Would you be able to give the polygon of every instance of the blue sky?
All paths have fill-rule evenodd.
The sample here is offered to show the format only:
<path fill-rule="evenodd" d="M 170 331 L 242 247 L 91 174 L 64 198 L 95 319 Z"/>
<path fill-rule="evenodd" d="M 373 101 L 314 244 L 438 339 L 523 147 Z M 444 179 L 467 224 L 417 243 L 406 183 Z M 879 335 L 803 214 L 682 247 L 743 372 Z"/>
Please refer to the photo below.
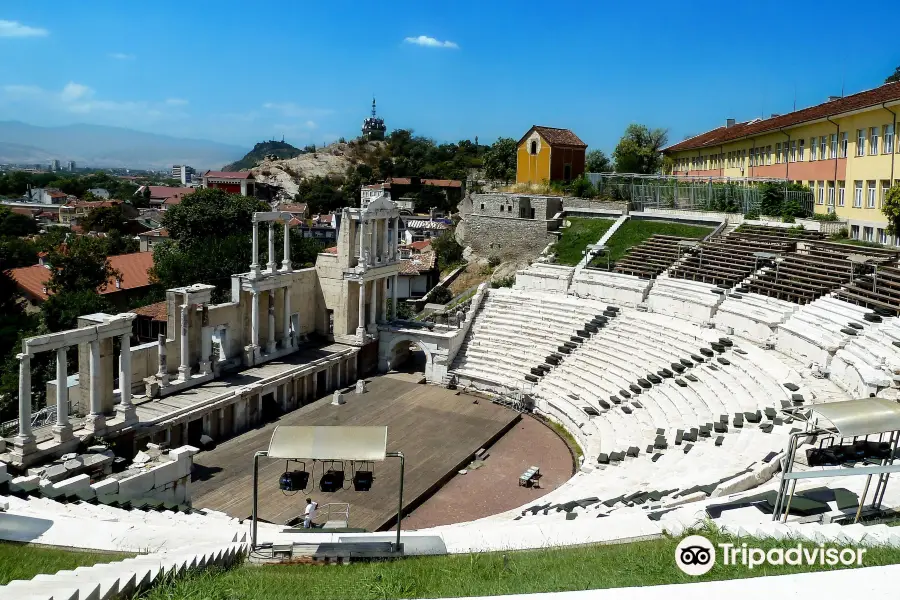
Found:
<path fill-rule="evenodd" d="M 843 88 L 849 93 L 877 86 L 900 62 L 895 29 L 897 2 L 688 2 L 511 2 L 501 1 L 325 2 L 153 1 L 80 2 L 43 0 L 39 2 L 0 2 L 0 119 L 15 119 L 42 126 L 86 122 L 246 145 L 281 135 L 296 145 L 357 135 L 374 93 L 389 129 L 404 127 L 442 142 L 475 137 L 486 143 L 500 136 L 519 137 L 533 124 L 573 128 L 591 147 L 610 151 L 629 122 L 669 128 L 671 142 L 722 124 L 727 116 L 742 120 L 793 108 L 819 103 Z"/>

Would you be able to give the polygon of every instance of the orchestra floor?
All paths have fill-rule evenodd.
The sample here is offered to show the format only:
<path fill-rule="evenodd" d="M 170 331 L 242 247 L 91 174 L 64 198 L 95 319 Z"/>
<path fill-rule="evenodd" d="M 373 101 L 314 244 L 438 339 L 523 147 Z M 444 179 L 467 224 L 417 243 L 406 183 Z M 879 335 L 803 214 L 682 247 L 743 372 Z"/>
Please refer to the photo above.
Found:
<path fill-rule="evenodd" d="M 237 518 L 250 517 L 252 504 L 252 462 L 255 451 L 266 449 L 274 427 L 278 425 L 388 425 L 388 451 L 402 451 L 406 458 L 404 508 L 420 503 L 459 469 L 465 466 L 476 451 L 501 436 L 519 420 L 519 413 L 495 404 L 439 387 L 417 383 L 422 374 L 397 373 L 370 378 L 366 394 L 349 394 L 345 405 L 331 406 L 331 396 L 300 408 L 256 429 L 221 443 L 215 449 L 195 454 L 192 493 L 192 505 L 223 511 Z M 375 481 L 370 492 L 353 491 L 351 465 L 347 463 L 345 489 L 334 493 L 323 493 L 318 490 L 318 481 L 327 465 L 306 465 L 312 476 L 307 491 L 290 494 L 282 492 L 278 486 L 279 476 L 286 470 L 284 460 L 260 460 L 259 491 L 260 519 L 281 524 L 303 513 L 306 497 L 311 497 L 319 503 L 317 522 L 325 522 L 329 503 L 350 503 L 350 527 L 373 531 L 392 526 L 396 516 L 399 479 L 399 459 L 390 459 L 374 465 Z"/>

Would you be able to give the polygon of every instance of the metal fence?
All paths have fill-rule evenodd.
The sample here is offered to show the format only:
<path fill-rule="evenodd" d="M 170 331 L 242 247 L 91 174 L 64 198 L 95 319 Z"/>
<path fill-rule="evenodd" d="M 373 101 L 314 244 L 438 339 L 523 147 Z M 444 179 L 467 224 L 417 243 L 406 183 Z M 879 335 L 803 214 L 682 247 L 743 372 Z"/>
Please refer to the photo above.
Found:
<path fill-rule="evenodd" d="M 815 205 L 812 192 L 788 190 L 789 182 L 784 180 L 683 177 L 676 178 L 656 175 L 605 173 L 588 173 L 587 177 L 595 188 L 599 196 L 613 200 L 628 202 L 630 210 L 640 211 L 652 208 L 724 212 L 759 213 L 766 206 L 779 205 L 784 202 L 797 201 L 805 214 L 812 214 Z"/>

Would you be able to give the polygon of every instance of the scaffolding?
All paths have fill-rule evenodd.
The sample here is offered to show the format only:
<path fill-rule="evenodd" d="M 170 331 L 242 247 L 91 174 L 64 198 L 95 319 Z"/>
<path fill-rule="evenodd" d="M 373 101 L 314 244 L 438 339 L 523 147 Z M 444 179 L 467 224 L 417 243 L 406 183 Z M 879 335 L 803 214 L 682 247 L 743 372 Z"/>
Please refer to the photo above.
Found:
<path fill-rule="evenodd" d="M 595 188 L 599 196 L 613 200 L 628 202 L 629 210 L 640 211 L 651 209 L 670 209 L 742 213 L 760 213 L 769 205 L 795 201 L 806 215 L 814 213 L 814 197 L 812 192 L 789 190 L 791 182 L 783 179 L 710 177 L 650 175 L 619 173 L 586 173 L 587 177 Z"/>

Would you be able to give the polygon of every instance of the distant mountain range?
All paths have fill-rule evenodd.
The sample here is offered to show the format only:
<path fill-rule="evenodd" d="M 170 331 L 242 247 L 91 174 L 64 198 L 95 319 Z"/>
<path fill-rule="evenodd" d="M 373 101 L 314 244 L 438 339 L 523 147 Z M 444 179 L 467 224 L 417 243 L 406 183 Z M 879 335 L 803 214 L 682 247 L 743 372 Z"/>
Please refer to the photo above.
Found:
<path fill-rule="evenodd" d="M 302 153 L 301 150 L 286 142 L 272 140 L 257 143 L 252 150 L 239 160 L 224 166 L 223 171 L 239 171 L 243 169 L 251 169 L 261 162 L 269 155 L 274 155 L 279 159 L 287 159 L 295 157 Z"/>
<path fill-rule="evenodd" d="M 115 127 L 82 124 L 54 127 L 39 127 L 16 121 L 0 121 L 0 163 L 37 163 L 46 164 L 57 158 L 63 165 L 73 159 L 79 167 L 105 167 L 149 169 L 164 169 L 176 164 L 187 164 L 199 170 L 216 169 L 243 156 L 245 148 L 206 140 L 180 138 Z"/>

